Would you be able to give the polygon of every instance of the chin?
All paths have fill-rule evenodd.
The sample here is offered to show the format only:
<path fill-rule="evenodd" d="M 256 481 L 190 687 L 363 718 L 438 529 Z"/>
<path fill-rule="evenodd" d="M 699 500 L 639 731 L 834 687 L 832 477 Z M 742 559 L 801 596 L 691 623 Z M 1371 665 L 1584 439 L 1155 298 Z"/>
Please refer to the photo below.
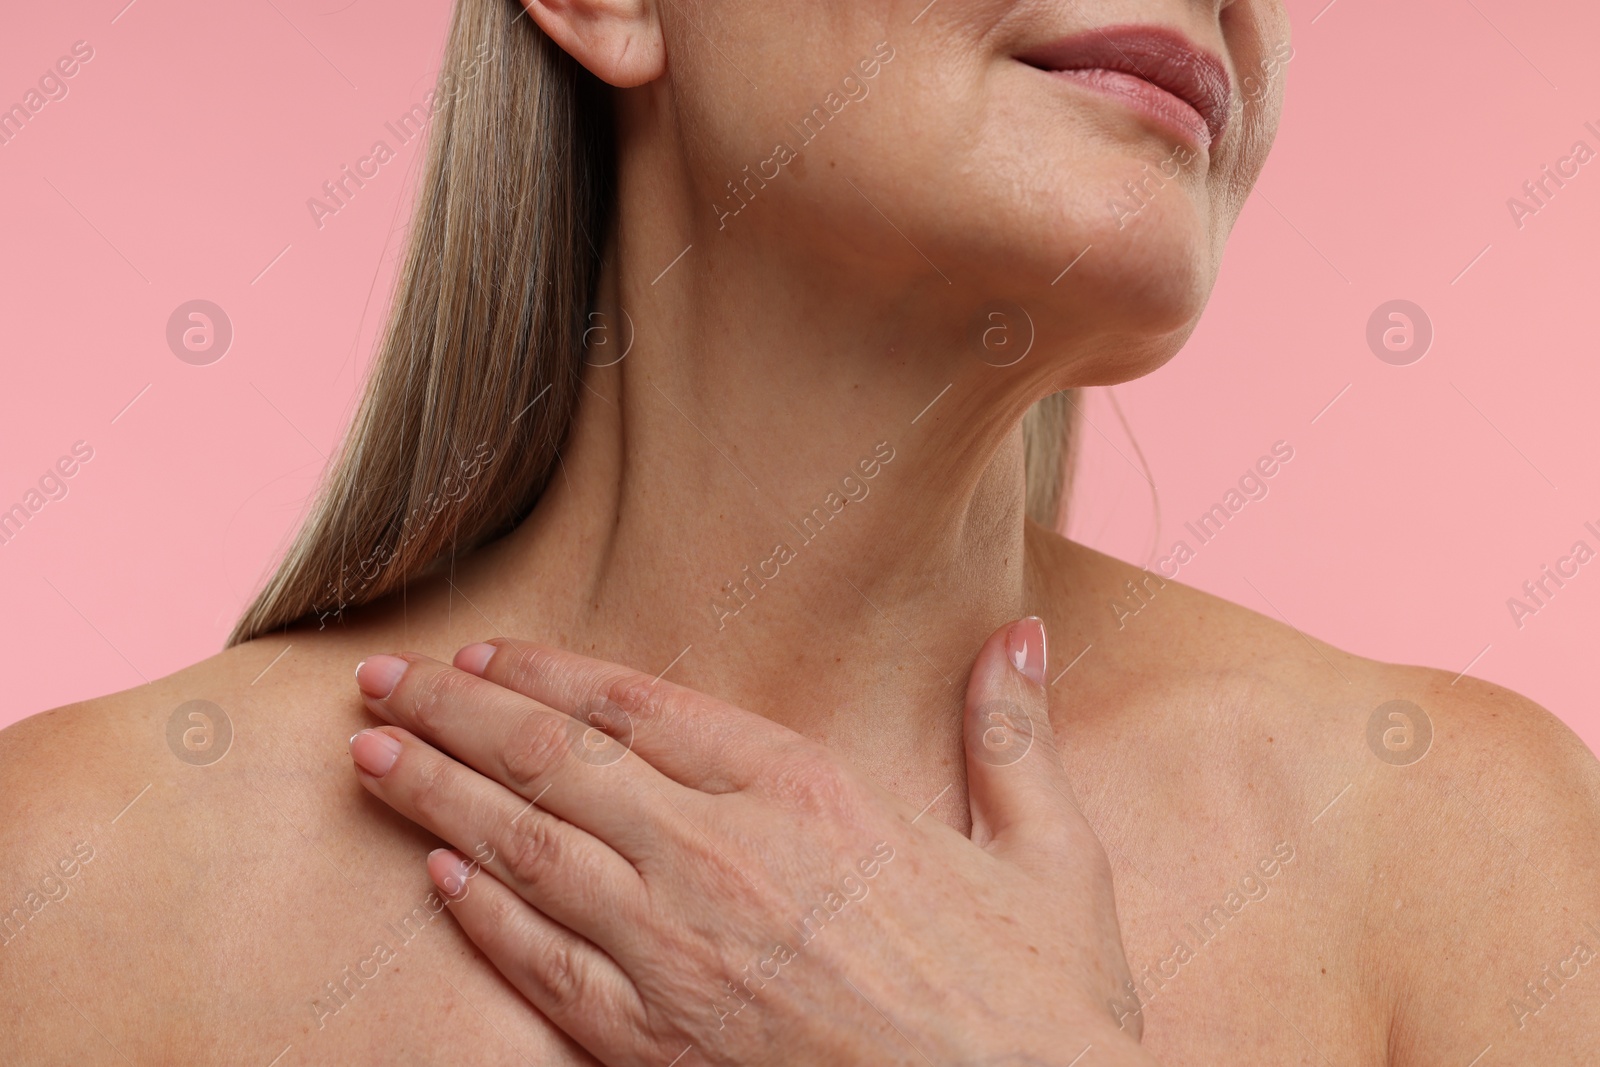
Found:
<path fill-rule="evenodd" d="M 1141 378 L 1158 370 L 1173 358 L 1183 346 L 1192 331 L 1192 326 L 1162 337 L 1152 338 L 1127 338 L 1120 344 L 1103 353 L 1096 363 L 1074 367 L 1060 384 L 1061 388 L 1084 386 L 1114 386 Z"/>
<path fill-rule="evenodd" d="M 1187 157 L 1194 167 L 1195 150 L 1151 140 L 1136 151 L 1111 154 L 1088 172 L 1074 175 L 1087 191 L 1075 204 L 1075 234 L 1061 243 L 1090 250 L 1073 272 L 1084 271 L 1077 284 L 1093 291 L 1104 317 L 1127 328 L 1165 333 L 1192 327 L 1203 310 L 1214 284 L 1217 264 L 1214 211 L 1205 171 L 1180 168 L 1177 161 Z"/>
<path fill-rule="evenodd" d="M 1066 336 L 1152 340 L 1178 334 L 1187 336 L 1202 313 L 1214 283 L 1225 218 L 1215 201 L 1205 152 L 1127 123 L 1105 128 L 1057 123 L 1057 135 L 1044 143 L 1079 145 L 1074 152 L 1023 152 L 1007 134 L 994 133 L 979 140 L 988 149 L 956 174 L 937 202 L 905 203 L 908 228 L 934 260 L 958 265 L 970 287 L 988 297 L 1011 300 L 1056 322 Z M 950 244 L 935 251 L 940 235 Z"/>
<path fill-rule="evenodd" d="M 1175 190 L 1170 204 L 1154 204 L 1132 225 L 1121 227 L 1108 216 L 1074 219 L 1067 233 L 1052 241 L 1036 241 L 1036 247 L 1050 250 L 1032 257 L 1029 269 L 1037 275 L 1047 272 L 1051 263 L 1065 264 L 1082 254 L 1069 272 L 1055 283 L 1034 290 L 1031 306 L 1038 311 L 1041 335 L 1067 338 L 1086 347 L 1116 353 L 1114 375 L 1108 380 L 1083 384 L 1112 384 L 1152 372 L 1172 357 L 1195 329 L 1209 299 L 1216 277 L 1216 262 L 1207 222 L 1196 210 L 1187 193 Z"/>

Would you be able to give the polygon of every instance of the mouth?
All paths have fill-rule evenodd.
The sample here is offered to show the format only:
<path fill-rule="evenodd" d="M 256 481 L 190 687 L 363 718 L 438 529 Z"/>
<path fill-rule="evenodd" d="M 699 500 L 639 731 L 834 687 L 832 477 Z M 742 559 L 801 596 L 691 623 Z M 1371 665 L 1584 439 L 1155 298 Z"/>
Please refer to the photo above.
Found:
<path fill-rule="evenodd" d="M 1146 116 L 1186 135 L 1200 148 L 1208 147 L 1224 134 L 1232 107 L 1232 86 L 1226 67 L 1219 59 L 1195 46 L 1184 35 L 1161 27 L 1130 25 L 1091 30 L 1065 38 L 1014 57 L 1023 63 L 1119 98 Z"/>

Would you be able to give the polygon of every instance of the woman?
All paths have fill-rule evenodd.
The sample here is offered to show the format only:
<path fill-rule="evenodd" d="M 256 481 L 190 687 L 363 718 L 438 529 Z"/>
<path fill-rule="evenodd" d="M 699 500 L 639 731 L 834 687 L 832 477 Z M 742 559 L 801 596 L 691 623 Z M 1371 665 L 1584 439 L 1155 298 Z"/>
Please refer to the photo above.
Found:
<path fill-rule="evenodd" d="M 1549 1064 L 1591 1062 L 1597 1050 L 1600 774 L 1571 733 L 1519 696 L 1470 679 L 1358 659 L 1262 617 L 1074 545 L 1055 534 L 1072 387 L 1120 382 L 1160 367 L 1192 330 L 1276 123 L 1288 23 L 1271 0 L 734 4 L 583 0 L 508 9 L 500 0 L 458 0 L 426 182 L 384 349 L 324 498 L 223 654 L 147 686 L 32 718 L 0 735 L 9 880 L 0 961 L 7 1063 L 496 1063 L 795 1062 Z M 1146 606 L 1130 621 L 1105 610 L 1131 585 Z"/>

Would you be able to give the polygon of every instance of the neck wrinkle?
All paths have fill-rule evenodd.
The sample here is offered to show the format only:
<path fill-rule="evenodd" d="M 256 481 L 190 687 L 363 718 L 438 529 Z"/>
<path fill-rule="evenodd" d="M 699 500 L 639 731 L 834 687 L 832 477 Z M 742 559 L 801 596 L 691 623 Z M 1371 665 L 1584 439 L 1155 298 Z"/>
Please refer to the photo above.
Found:
<path fill-rule="evenodd" d="M 532 517 L 486 552 L 469 580 L 501 628 L 635 667 L 725 699 L 889 769 L 957 751 L 966 675 L 982 641 L 1001 623 L 1024 614 L 1026 561 L 1021 416 L 1047 388 L 1030 368 L 998 371 L 969 351 L 942 280 L 886 278 L 866 289 L 860 276 L 779 257 L 704 224 L 660 193 L 630 209 L 625 179 L 619 223 L 608 244 L 596 305 L 633 329 L 632 347 L 620 364 L 586 368 L 586 387 L 556 475 Z"/>

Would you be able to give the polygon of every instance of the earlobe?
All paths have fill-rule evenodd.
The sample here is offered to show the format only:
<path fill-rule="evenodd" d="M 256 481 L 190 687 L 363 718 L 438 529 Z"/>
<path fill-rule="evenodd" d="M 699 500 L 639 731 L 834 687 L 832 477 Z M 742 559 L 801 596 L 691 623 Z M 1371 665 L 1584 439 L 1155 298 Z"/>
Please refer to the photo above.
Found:
<path fill-rule="evenodd" d="M 665 72 L 665 43 L 655 0 L 522 0 L 529 16 L 554 42 L 599 79 L 617 88 L 629 88 L 650 82 Z"/>

